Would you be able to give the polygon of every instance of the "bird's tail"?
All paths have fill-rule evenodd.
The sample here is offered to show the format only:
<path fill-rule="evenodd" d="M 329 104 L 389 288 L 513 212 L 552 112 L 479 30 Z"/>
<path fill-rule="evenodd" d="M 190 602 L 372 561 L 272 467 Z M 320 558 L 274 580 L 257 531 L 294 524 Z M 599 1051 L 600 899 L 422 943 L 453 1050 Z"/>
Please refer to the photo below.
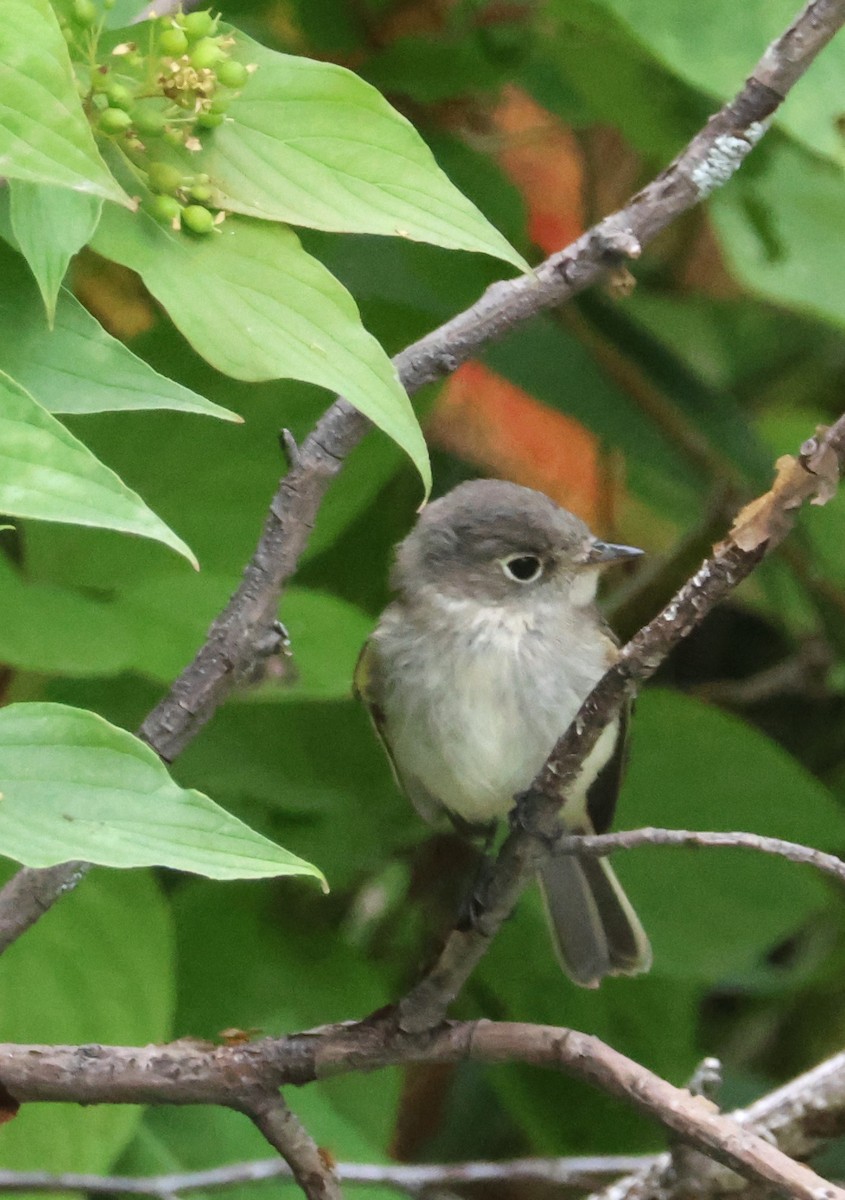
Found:
<path fill-rule="evenodd" d="M 538 876 L 549 920 L 553 942 L 562 967 L 575 983 L 587 987 L 597 987 L 604 976 L 616 974 L 637 974 L 648 970 L 653 959 L 648 939 L 633 908 L 607 859 L 560 855 L 549 859 L 539 871 Z"/>

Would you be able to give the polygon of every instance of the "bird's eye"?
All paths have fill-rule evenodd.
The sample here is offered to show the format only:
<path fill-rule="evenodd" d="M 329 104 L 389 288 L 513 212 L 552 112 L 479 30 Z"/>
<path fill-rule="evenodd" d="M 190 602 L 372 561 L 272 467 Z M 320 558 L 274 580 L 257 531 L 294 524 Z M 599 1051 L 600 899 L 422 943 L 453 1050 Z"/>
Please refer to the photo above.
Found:
<path fill-rule="evenodd" d="M 540 558 L 534 555 L 515 555 L 506 559 L 501 560 L 501 566 L 507 576 L 521 583 L 531 582 L 539 578 L 543 570 L 543 564 Z"/>

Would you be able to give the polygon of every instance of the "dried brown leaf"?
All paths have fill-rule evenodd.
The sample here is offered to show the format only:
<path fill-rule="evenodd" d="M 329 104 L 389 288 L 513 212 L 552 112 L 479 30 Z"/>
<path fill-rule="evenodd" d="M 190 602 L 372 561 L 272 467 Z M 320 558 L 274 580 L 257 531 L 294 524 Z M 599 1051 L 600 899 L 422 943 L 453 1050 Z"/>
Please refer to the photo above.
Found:
<path fill-rule="evenodd" d="M 819 480 L 793 455 L 784 455 L 777 460 L 775 481 L 771 489 L 742 508 L 736 518 L 730 532 L 730 537 L 742 550 L 751 551 L 769 540 L 779 541 L 788 531 L 792 523 L 791 510 L 795 509 L 806 499 L 814 495 L 819 487 Z"/>
<path fill-rule="evenodd" d="M 839 459 L 833 448 L 822 439 L 827 431 L 826 427 L 818 427 L 816 436 L 808 440 L 801 448 L 801 459 L 807 470 L 817 478 L 818 482 L 815 496 L 811 499 L 811 503 L 818 506 L 826 505 L 836 492 L 840 476 Z"/>

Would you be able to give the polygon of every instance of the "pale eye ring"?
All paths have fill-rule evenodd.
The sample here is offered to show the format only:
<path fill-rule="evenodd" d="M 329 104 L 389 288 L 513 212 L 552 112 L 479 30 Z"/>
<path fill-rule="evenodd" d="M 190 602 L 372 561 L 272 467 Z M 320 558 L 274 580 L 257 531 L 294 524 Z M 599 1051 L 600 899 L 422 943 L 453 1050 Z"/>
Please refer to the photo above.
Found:
<path fill-rule="evenodd" d="M 516 554 L 500 560 L 500 564 L 507 577 L 519 583 L 530 583 L 535 581 L 543 574 L 543 562 L 537 555 L 529 554 Z"/>

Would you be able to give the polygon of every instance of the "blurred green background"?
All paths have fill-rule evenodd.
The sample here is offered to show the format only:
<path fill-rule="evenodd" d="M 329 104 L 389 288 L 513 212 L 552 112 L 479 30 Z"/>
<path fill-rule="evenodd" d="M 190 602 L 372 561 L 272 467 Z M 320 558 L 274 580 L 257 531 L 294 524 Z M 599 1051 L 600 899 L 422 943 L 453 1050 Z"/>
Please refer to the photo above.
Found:
<path fill-rule="evenodd" d="M 375 433 L 353 455 L 326 502 L 302 567 L 280 610 L 292 636 L 299 682 L 233 698 L 175 764 L 174 773 L 325 871 L 332 893 L 302 880 L 226 885 L 171 874 L 96 872 L 7 954 L 0 977 L 0 1039 L 147 1042 L 241 1027 L 276 1034 L 363 1015 L 401 995 L 435 951 L 475 867 L 470 849 L 424 827 L 399 794 L 349 684 L 359 648 L 386 600 L 391 547 L 413 522 L 420 482 L 394 445 Z M 845 380 L 845 107 L 842 96 L 845 40 L 822 54 L 738 176 L 706 206 L 678 221 L 636 264 L 634 291 L 621 278 L 517 332 L 418 404 L 431 435 L 436 493 L 475 473 L 501 474 L 546 489 L 589 519 L 601 534 L 644 546 L 649 559 L 604 598 L 621 635 L 653 615 L 726 528 L 737 505 L 769 484 L 772 462 L 840 413 Z M 273 48 L 342 63 L 373 83 L 417 126 L 449 176 L 534 263 L 622 202 L 671 158 L 741 83 L 768 43 L 794 16 L 792 0 L 546 0 L 229 0 L 223 16 Z M 200 575 L 160 546 L 85 528 L 23 522 L 0 536 L 0 581 L 10 614 L 0 631 L 5 700 L 41 698 L 85 706 L 132 730 L 195 650 L 238 579 L 283 466 L 276 437 L 282 425 L 303 437 L 330 397 L 297 383 L 237 384 L 200 361 L 130 275 L 83 254 L 74 271 L 78 295 L 107 326 L 157 369 L 244 416 L 242 427 L 167 411 L 81 416 L 67 422 L 199 555 Z M 617 868 L 655 943 L 652 974 L 580 992 L 558 972 L 535 894 L 526 895 L 455 1007 L 454 1015 L 558 1023 L 587 1030 L 680 1085 L 705 1053 L 724 1060 L 726 1107 L 749 1099 L 842 1046 L 845 1006 L 842 891 L 805 869 L 745 852 L 661 850 L 621 856 Z M 790 541 L 676 653 L 640 700 L 618 825 L 756 830 L 843 852 L 845 840 L 845 498 L 803 515 Z M 371 1162 L 660 1149 L 662 1131 L 582 1084 L 527 1068 L 466 1066 L 346 1078 L 289 1095 L 315 1137 L 337 1157 Z M 235 1114 L 213 1110 L 94 1110 L 28 1108 L 1 1135 L 3 1166 L 135 1171 L 194 1168 L 268 1153 L 259 1135 Z M 494 260 L 395 240 L 307 233 L 302 237 L 353 292 L 367 326 L 392 353 L 471 303 L 503 270 Z"/>

